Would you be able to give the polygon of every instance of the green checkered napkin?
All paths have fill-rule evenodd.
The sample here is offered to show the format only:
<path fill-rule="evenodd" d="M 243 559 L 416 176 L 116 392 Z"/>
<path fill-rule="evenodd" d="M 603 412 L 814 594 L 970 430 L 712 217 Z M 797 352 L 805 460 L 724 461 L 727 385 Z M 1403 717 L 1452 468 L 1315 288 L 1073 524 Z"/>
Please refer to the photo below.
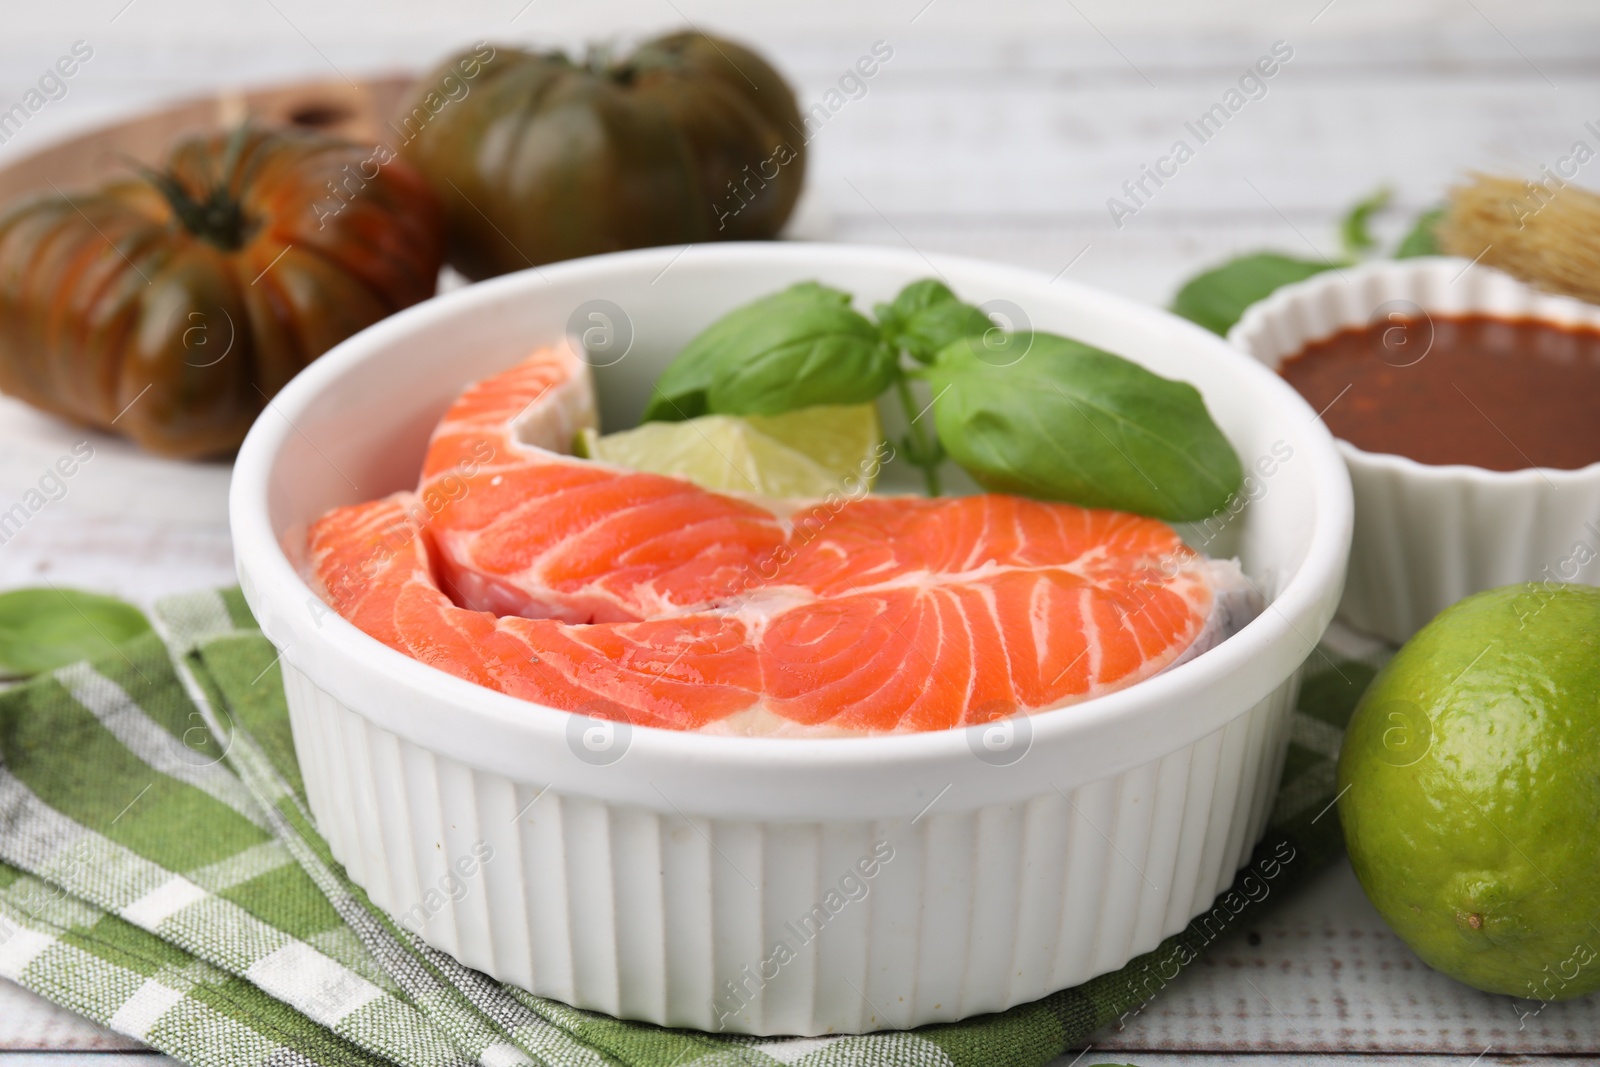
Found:
<path fill-rule="evenodd" d="M 73 664 L 0 696 L 0 974 L 100 1024 L 195 1065 L 504 1065 L 682 1067 L 873 1064 L 1034 1067 L 1081 1045 L 1097 1030 L 1130 1016 L 1221 933 L 1246 923 L 1264 901 L 1303 879 L 1340 848 L 1333 798 L 1333 762 L 1343 725 L 1374 670 L 1370 665 L 1315 656 L 1295 716 L 1287 767 L 1266 840 L 1215 909 L 1119 971 L 1006 1012 L 918 1030 L 820 1039 L 758 1039 L 669 1030 L 580 1011 L 495 982 L 430 948 L 371 904 L 333 859 L 307 812 L 273 648 L 260 634 L 236 590 L 179 597 L 158 606 L 158 629 L 101 662 Z"/>

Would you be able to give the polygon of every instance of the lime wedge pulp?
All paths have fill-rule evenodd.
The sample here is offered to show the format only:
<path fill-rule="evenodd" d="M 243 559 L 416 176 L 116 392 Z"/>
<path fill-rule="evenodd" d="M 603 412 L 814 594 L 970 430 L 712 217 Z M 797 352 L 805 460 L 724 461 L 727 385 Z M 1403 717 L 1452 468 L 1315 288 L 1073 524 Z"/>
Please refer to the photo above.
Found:
<path fill-rule="evenodd" d="M 584 430 L 577 442 L 578 455 L 645 472 L 679 476 L 711 490 L 779 498 L 819 498 L 832 492 L 851 493 L 870 487 L 877 474 L 882 433 L 875 404 L 813 407 L 773 416 L 712 415 L 679 422 L 654 422 L 607 436 Z"/>

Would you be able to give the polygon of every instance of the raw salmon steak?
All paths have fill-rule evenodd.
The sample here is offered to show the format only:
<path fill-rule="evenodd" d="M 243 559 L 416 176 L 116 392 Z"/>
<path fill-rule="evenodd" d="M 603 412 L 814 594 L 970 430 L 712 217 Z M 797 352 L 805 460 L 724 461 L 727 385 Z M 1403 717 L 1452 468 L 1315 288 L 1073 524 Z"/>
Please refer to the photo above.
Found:
<path fill-rule="evenodd" d="M 473 385 L 451 406 L 431 438 L 418 489 L 332 511 L 310 529 L 309 564 L 318 591 L 345 619 L 392 648 L 467 680 L 544 705 L 659 727 L 743 734 L 811 736 L 944 729 L 1067 705 L 1135 684 L 1211 646 L 1240 624 L 1251 594 L 1235 563 L 1207 560 L 1159 520 L 995 494 L 935 499 L 891 496 L 776 502 L 718 494 L 682 479 L 621 469 L 566 454 L 578 430 L 595 424 L 589 367 L 563 344 L 541 349 L 515 368 Z"/>

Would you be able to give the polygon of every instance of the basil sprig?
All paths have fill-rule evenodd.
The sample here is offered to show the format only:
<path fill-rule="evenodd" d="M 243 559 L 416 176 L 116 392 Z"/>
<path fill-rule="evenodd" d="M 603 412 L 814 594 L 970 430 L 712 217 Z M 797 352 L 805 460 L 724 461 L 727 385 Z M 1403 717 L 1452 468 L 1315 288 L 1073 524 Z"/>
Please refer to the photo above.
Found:
<path fill-rule="evenodd" d="M 892 346 L 924 364 L 932 363 L 937 353 L 956 340 L 998 329 L 981 309 L 963 302 L 943 283 L 935 279 L 924 279 L 907 285 L 892 303 L 876 305 L 874 309 L 884 338 Z"/>
<path fill-rule="evenodd" d="M 876 305 L 874 309 L 883 337 L 894 349 L 923 364 L 931 364 L 940 350 L 965 337 L 1005 336 L 981 309 L 963 302 L 942 282 L 936 279 L 923 279 L 906 285 L 892 303 Z M 907 432 L 895 443 L 898 454 L 922 473 L 929 496 L 941 495 L 939 468 L 948 456 L 937 434 L 921 420 L 925 411 L 913 392 L 910 375 L 902 368 L 894 387 L 907 423 Z"/>
<path fill-rule="evenodd" d="M 1226 335 L 1242 316 L 1246 308 L 1263 299 L 1282 286 L 1303 280 L 1338 266 L 1336 262 L 1307 260 L 1270 252 L 1261 252 L 1238 257 L 1194 277 L 1179 289 L 1171 305 L 1172 311 L 1220 335 Z"/>
<path fill-rule="evenodd" d="M 1372 253 L 1378 246 L 1378 241 L 1371 231 L 1371 219 L 1386 208 L 1392 199 L 1392 191 L 1384 186 L 1354 205 L 1349 210 L 1340 225 L 1341 243 L 1348 258 L 1353 259 Z"/>
<path fill-rule="evenodd" d="M 896 455 L 922 471 L 930 496 L 940 494 L 939 466 L 950 457 L 986 488 L 1038 498 L 1132 511 L 1176 521 L 1204 518 L 1224 506 L 1243 481 L 1239 460 L 1191 385 L 1165 379 L 1110 353 L 1051 334 L 1007 332 L 935 278 L 911 282 L 890 303 L 876 305 L 876 325 L 850 308 L 849 294 L 808 281 L 731 311 L 693 339 L 657 382 L 644 420 L 681 420 L 708 414 L 774 414 L 816 405 L 868 402 L 892 387 L 905 413 L 907 432 L 896 444 Z M 912 390 L 920 378 L 934 399 L 925 405 Z"/>
<path fill-rule="evenodd" d="M 939 353 L 935 363 L 924 372 L 938 400 L 934 408 L 938 436 L 951 457 L 988 490 L 1136 512 L 1172 521 L 1197 521 L 1222 508 L 1241 485 L 1243 473 L 1237 455 L 1209 415 L 1200 394 L 1193 386 L 1164 378 L 1111 353 L 1055 335 L 1034 332 L 1025 347 L 1026 357 L 1014 363 L 997 362 L 979 338 L 961 339 Z"/>
<path fill-rule="evenodd" d="M 806 281 L 731 311 L 692 339 L 657 381 L 642 421 L 680 421 L 708 414 L 771 415 L 816 405 L 869 403 L 890 386 L 897 374 L 897 355 L 881 338 L 878 327 L 851 307 L 851 294 Z"/>
<path fill-rule="evenodd" d="M 1354 205 L 1339 223 L 1343 256 L 1338 259 L 1303 259 L 1273 252 L 1258 252 L 1240 256 L 1197 274 L 1185 283 L 1174 296 L 1170 310 L 1218 334 L 1226 335 L 1250 305 L 1266 298 L 1277 289 L 1331 269 L 1348 266 L 1377 253 L 1379 242 L 1370 230 L 1373 217 L 1388 208 L 1391 197 L 1388 189 L 1381 189 Z M 1393 252 L 1394 259 L 1440 254 L 1434 230 L 1446 211 L 1438 206 L 1419 215 Z"/>
<path fill-rule="evenodd" d="M 1394 253 L 1394 258 L 1398 259 L 1442 255 L 1435 230 L 1447 212 L 1445 206 L 1437 206 L 1421 213 L 1415 220 L 1412 227 L 1402 239 Z"/>

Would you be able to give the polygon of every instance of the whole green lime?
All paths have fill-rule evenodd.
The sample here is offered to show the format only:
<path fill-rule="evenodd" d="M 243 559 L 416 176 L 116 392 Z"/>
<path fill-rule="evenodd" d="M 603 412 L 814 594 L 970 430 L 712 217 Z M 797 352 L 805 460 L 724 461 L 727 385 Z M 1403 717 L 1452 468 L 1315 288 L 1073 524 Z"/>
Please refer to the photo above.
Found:
<path fill-rule="evenodd" d="M 1338 763 L 1339 811 L 1354 870 L 1371 901 L 1393 930 L 1430 966 L 1482 990 L 1547 1001 L 1577 997 L 1600 988 L 1600 588 L 1529 582 L 1476 594 L 1445 610 L 1407 643 L 1374 681 L 1353 715 Z"/>

